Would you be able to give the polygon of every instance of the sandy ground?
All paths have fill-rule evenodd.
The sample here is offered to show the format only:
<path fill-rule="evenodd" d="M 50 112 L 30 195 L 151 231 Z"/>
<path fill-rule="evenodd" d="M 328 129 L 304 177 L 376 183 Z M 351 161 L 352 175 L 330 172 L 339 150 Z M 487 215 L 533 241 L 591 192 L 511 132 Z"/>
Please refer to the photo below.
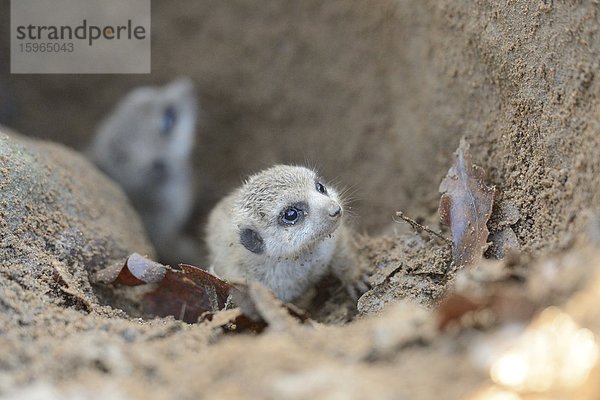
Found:
<path fill-rule="evenodd" d="M 204 115 L 195 156 L 199 190 L 196 216 L 189 229 L 199 233 L 209 207 L 249 173 L 276 162 L 308 162 L 320 168 L 323 175 L 355 189 L 357 231 L 367 234 L 361 252 L 375 271 L 375 288 L 359 300 L 357 313 L 346 299 L 329 299 L 313 316 L 324 324 L 253 335 L 226 335 L 211 325 L 188 325 L 169 319 L 132 320 L 88 284 L 87 272 L 147 246 L 138 231 L 131 240 L 130 227 L 113 224 L 131 211 L 89 224 L 89 215 L 72 221 L 88 240 L 103 238 L 96 250 L 69 258 L 42 243 L 30 244 L 31 236 L 16 236 L 12 243 L 3 238 L 3 271 L 0 277 L 1 330 L 0 395 L 30 399 L 35 393 L 51 398 L 77 397 L 214 398 L 332 398 L 439 398 L 465 398 L 491 382 L 489 372 L 470 357 L 475 341 L 491 339 L 506 321 L 496 309 L 496 323 L 470 323 L 449 332 L 437 330 L 434 309 L 444 292 L 457 286 L 455 276 L 444 274 L 448 249 L 391 221 L 397 209 L 435 226 L 439 183 L 446 172 L 461 136 L 468 139 L 475 162 L 483 167 L 497 190 L 496 204 L 489 227 L 492 234 L 508 229 L 515 234 L 521 251 L 497 266 L 504 274 L 481 292 L 522 293 L 534 311 L 555 303 L 598 335 L 600 326 L 590 303 L 570 301 L 593 290 L 587 286 L 599 265 L 598 252 L 581 243 L 594 241 L 593 217 L 600 212 L 600 84 L 596 76 L 600 51 L 598 4 L 576 4 L 553 1 L 494 3 L 443 1 L 253 1 L 153 2 L 153 73 L 148 76 L 9 76 L 6 56 L 0 60 L 1 101 L 14 106 L 14 112 L 0 115 L 8 125 L 25 134 L 80 147 L 91 137 L 95 124 L 128 89 L 143 83 L 161 83 L 180 75 L 192 76 L 198 87 Z M 47 230 L 37 216 L 47 216 L 46 199 L 33 208 L 20 230 L 55 240 L 67 226 L 54 223 L 72 210 L 57 208 Z M 545 265 L 553 265 L 574 280 L 562 279 L 539 289 Z M 88 199 L 84 183 L 71 201 L 86 211 L 106 207 Z M 0 35 L 8 37 L 7 1 L 0 4 Z M 15 245 L 24 253 L 40 255 L 37 263 L 14 257 Z M 73 167 L 49 160 L 50 169 L 68 171 Z M 114 208 L 128 207 L 121 195 L 113 195 Z M 578 398 L 597 398 L 597 393 L 583 390 Z M 52 280 L 57 267 L 66 286 Z M 0 42 L 0 53 L 6 54 L 7 40 Z M 3 174 L 3 185 L 15 181 Z M 508 314 L 508 320 L 526 317 Z"/>

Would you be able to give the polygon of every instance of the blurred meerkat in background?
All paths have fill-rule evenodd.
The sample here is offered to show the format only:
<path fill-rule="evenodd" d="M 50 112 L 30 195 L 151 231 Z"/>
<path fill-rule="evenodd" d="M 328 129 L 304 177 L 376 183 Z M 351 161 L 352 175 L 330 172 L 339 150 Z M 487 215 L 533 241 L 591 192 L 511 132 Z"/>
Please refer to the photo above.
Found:
<path fill-rule="evenodd" d="M 161 87 L 140 87 L 133 90 L 120 100 L 114 109 L 99 125 L 94 138 L 87 152 L 90 158 L 108 175 L 121 185 L 141 217 L 151 240 L 163 262 L 174 263 L 182 262 L 193 263 L 200 262 L 197 242 L 182 232 L 191 212 L 194 198 L 190 157 L 195 140 L 198 108 L 194 86 L 189 78 L 181 78 Z"/>

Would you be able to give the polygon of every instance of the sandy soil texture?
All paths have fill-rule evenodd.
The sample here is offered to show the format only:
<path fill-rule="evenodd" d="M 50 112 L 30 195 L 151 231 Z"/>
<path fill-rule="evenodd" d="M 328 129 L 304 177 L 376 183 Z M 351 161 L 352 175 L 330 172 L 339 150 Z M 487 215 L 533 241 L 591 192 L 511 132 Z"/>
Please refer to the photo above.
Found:
<path fill-rule="evenodd" d="M 398 0 L 265 2 L 211 1 L 153 2 L 153 74 L 146 76 L 9 76 L 6 56 L 0 60 L 0 103 L 14 106 L 2 119 L 21 133 L 80 148 L 91 136 L 95 125 L 121 95 L 139 84 L 164 82 L 180 75 L 190 75 L 197 84 L 204 114 L 194 159 L 200 190 L 192 230 L 199 233 L 209 207 L 248 174 L 276 162 L 314 164 L 328 177 L 354 189 L 357 231 L 369 235 L 361 239 L 361 254 L 374 269 L 373 289 L 359 300 L 356 312 L 346 299 L 331 298 L 312 314 L 320 323 L 264 332 L 259 336 L 226 334 L 212 324 L 189 325 L 170 319 L 132 319 L 89 283 L 88 272 L 126 256 L 131 251 L 152 253 L 123 194 L 79 157 L 55 145 L 0 139 L 0 226 L 2 230 L 0 288 L 0 394 L 12 398 L 75 398 L 83 394 L 89 398 L 333 398 L 440 398 L 491 398 L 473 394 L 497 383 L 480 356 L 500 338 L 511 320 L 525 325 L 547 306 L 556 305 L 578 324 L 600 335 L 600 322 L 594 313 L 600 260 L 597 216 L 600 212 L 600 82 L 596 76 L 600 58 L 600 9 L 597 4 L 550 1 L 483 2 Z M 485 169 L 498 194 L 489 227 L 491 234 L 515 238 L 521 252 L 482 267 L 481 274 L 446 274 L 448 248 L 391 220 L 398 209 L 435 227 L 439 186 L 462 136 L 470 142 L 474 161 Z M 488 312 L 453 318 L 449 329 L 439 330 L 439 319 L 457 311 L 434 311 L 447 290 L 475 297 L 459 304 Z M 600 378 L 597 365 L 590 378 L 571 398 L 598 398 L 595 382 Z M 0 4 L 0 36 L 8 38 L 8 4 Z M 0 42 L 0 53 L 7 54 L 7 40 Z"/>

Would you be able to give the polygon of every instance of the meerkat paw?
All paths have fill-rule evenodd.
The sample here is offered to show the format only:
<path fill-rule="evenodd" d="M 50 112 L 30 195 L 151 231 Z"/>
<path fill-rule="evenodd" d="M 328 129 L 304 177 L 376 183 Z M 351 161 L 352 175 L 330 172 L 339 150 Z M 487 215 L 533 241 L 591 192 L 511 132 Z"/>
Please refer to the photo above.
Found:
<path fill-rule="evenodd" d="M 362 272 L 357 279 L 351 282 L 345 284 L 345 288 L 350 297 L 355 301 L 356 301 L 365 293 L 370 290 L 371 286 L 369 279 L 371 274 L 367 272 Z"/>
<path fill-rule="evenodd" d="M 332 266 L 333 275 L 337 277 L 342 283 L 350 297 L 355 301 L 371 288 L 370 278 L 373 272 L 369 267 L 367 263 L 361 263 L 354 260 L 336 259 Z"/>

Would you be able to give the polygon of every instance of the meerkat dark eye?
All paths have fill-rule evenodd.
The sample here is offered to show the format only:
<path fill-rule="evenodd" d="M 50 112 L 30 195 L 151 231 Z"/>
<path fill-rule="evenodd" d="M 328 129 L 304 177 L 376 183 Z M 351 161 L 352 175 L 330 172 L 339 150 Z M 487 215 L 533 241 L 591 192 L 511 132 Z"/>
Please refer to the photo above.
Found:
<path fill-rule="evenodd" d="M 151 167 L 152 171 L 155 173 L 160 174 L 164 174 L 167 170 L 167 165 L 165 161 L 157 159 L 152 162 Z"/>
<path fill-rule="evenodd" d="M 325 186 L 321 183 L 320 182 L 316 182 L 316 189 L 319 193 L 326 194 L 327 194 L 327 190 Z"/>
<path fill-rule="evenodd" d="M 171 131 L 175 125 L 177 121 L 177 115 L 175 110 L 173 106 L 168 106 L 163 113 L 161 124 L 161 133 L 164 135 L 169 135 Z"/>
<path fill-rule="evenodd" d="M 301 211 L 294 207 L 289 207 L 282 213 L 281 218 L 284 224 L 291 225 L 295 224 L 299 219 L 301 214 Z"/>

